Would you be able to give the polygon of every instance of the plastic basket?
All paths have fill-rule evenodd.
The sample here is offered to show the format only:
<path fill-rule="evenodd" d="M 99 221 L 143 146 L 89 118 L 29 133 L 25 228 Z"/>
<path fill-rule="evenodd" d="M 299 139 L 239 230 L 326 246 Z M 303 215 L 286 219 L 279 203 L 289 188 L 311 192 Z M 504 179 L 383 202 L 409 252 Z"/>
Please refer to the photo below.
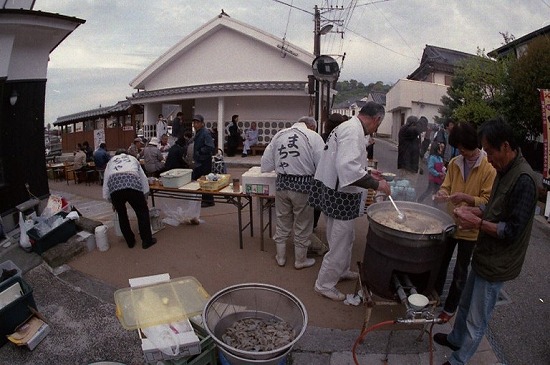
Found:
<path fill-rule="evenodd" d="M 200 187 L 202 190 L 213 191 L 217 191 L 229 185 L 229 184 L 231 180 L 231 175 L 229 174 L 218 174 L 218 180 L 216 181 L 211 181 L 207 180 L 205 176 L 200 177 L 198 180 Z"/>

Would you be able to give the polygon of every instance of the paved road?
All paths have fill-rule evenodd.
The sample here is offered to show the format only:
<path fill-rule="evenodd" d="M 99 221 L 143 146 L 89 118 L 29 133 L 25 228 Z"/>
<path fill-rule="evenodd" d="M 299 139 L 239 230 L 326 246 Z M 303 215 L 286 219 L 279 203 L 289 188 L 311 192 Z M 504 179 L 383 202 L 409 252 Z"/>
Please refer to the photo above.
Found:
<path fill-rule="evenodd" d="M 535 224 L 533 229 L 532 236 L 522 272 L 519 277 L 505 284 L 501 299 L 496 308 L 489 326 L 488 337 L 499 359 L 503 364 L 514 365 L 536 364 L 545 365 L 550 364 L 550 272 L 547 260 L 550 256 L 550 226 L 541 215 L 536 218 L 540 224 Z M 378 166 L 381 171 L 397 172 L 397 146 L 388 140 L 377 139 L 374 156 L 378 161 Z M 427 177 L 425 173 L 418 181 L 417 192 L 422 193 L 427 183 Z"/>

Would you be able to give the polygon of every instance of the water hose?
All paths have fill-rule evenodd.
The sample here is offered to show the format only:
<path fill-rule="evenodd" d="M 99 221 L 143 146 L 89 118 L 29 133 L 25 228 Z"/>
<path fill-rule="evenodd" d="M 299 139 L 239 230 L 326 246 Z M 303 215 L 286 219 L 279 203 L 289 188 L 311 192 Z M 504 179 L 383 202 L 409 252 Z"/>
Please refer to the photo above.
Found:
<path fill-rule="evenodd" d="M 363 340 L 366 335 L 370 332 L 386 325 L 398 323 L 397 322 L 396 320 L 389 320 L 387 321 L 381 322 L 370 327 L 362 331 L 360 335 L 356 340 L 352 348 L 352 352 L 353 358 L 355 365 L 359 365 L 356 354 L 355 352 L 357 347 Z"/>

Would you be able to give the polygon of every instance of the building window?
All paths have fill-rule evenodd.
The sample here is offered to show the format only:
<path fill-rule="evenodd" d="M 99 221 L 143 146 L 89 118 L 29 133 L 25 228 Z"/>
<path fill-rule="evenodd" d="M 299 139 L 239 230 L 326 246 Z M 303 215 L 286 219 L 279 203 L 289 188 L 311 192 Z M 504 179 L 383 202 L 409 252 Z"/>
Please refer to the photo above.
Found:
<path fill-rule="evenodd" d="M 452 76 L 450 75 L 445 75 L 444 82 L 445 85 L 447 86 L 451 86 L 452 80 Z"/>

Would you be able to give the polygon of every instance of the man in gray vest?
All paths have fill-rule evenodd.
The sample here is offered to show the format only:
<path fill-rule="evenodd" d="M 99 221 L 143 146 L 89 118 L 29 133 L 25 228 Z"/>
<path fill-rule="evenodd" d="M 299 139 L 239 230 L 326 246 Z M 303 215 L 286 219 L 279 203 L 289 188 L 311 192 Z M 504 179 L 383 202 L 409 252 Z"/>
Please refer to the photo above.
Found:
<path fill-rule="evenodd" d="M 489 161 L 497 171 L 490 198 L 486 206 L 473 207 L 467 206 L 458 207 L 454 211 L 460 229 L 479 229 L 479 234 L 471 262 L 471 270 L 461 297 L 456 319 L 450 334 L 438 333 L 434 335 L 434 342 L 453 349 L 452 355 L 444 365 L 466 364 L 475 353 L 485 333 L 493 310 L 504 282 L 516 278 L 521 272 L 530 238 L 537 199 L 537 190 L 533 171 L 523 156 L 513 136 L 513 129 L 500 119 L 494 119 L 483 124 L 478 131 L 478 137 Z"/>

